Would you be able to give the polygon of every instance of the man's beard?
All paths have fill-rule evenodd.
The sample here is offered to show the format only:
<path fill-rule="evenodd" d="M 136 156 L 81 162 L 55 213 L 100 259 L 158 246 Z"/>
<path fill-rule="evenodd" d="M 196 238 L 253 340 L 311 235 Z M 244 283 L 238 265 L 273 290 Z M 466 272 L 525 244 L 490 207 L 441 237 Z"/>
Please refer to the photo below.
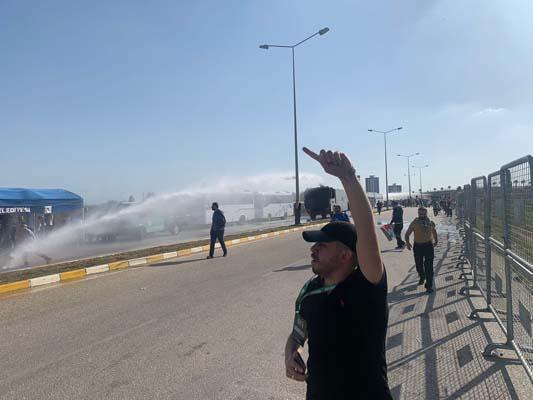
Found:
<path fill-rule="evenodd" d="M 312 264 L 311 267 L 312 265 L 312 272 L 317 275 L 318 275 L 317 266 Z"/>

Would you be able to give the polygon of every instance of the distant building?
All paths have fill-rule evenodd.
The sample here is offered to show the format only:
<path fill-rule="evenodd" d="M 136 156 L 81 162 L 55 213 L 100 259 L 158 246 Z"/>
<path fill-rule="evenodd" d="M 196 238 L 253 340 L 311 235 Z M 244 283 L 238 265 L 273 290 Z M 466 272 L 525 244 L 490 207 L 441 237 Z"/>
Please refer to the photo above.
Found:
<path fill-rule="evenodd" d="M 402 186 L 395 183 L 392 183 L 394 184 L 388 186 L 388 192 L 391 193 L 401 193 L 402 191 Z"/>
<path fill-rule="evenodd" d="M 365 182 L 366 190 L 367 193 L 378 193 L 380 192 L 379 187 L 379 177 L 378 177 L 371 175 L 367 178 L 365 178 Z"/>

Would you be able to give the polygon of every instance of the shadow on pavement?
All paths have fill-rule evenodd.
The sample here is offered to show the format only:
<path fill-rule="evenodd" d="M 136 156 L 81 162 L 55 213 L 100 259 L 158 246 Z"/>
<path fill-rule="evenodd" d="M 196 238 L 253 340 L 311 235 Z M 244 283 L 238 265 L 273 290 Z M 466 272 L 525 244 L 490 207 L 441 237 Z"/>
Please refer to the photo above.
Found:
<path fill-rule="evenodd" d="M 311 268 L 311 265 L 309 264 L 305 265 L 297 266 L 290 266 L 275 270 L 272 271 L 274 272 L 293 271 L 299 271 L 309 269 Z"/>
<path fill-rule="evenodd" d="M 207 261 L 204 256 L 203 258 L 194 259 L 190 260 L 174 261 L 168 261 L 150 265 L 150 268 L 158 267 L 162 267 L 177 266 L 182 264 L 195 263 L 193 262 L 203 261 Z"/>

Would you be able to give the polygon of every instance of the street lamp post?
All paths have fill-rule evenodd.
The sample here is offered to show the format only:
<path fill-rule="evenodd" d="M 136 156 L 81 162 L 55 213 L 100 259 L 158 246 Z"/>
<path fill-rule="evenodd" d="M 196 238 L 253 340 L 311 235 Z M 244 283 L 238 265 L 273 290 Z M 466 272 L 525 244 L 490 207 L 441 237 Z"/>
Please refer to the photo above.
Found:
<path fill-rule="evenodd" d="M 410 174 L 411 177 L 415 177 L 416 176 L 416 172 L 414 172 Z M 406 173 L 404 173 L 403 176 L 406 177 L 409 175 Z M 411 187 L 411 193 L 415 193 L 414 192 Z"/>
<path fill-rule="evenodd" d="M 413 166 L 413 167 L 418 169 L 419 171 L 420 189 L 420 193 L 421 199 L 423 199 L 423 195 L 422 180 L 422 174 L 421 170 L 430 166 L 426 164 L 427 165 L 421 166 Z"/>
<path fill-rule="evenodd" d="M 421 154 L 417 152 L 409 155 L 396 154 L 400 157 L 404 157 L 407 159 L 408 171 L 408 177 L 409 195 L 409 199 L 411 202 L 412 198 L 411 190 L 411 186 L 410 163 L 410 158 L 414 156 Z"/>
<path fill-rule="evenodd" d="M 381 131 L 372 129 L 368 129 L 369 132 L 374 133 L 381 133 L 384 135 L 384 139 L 385 169 L 385 175 L 386 183 L 385 187 L 386 191 L 386 205 L 388 209 L 389 198 L 388 185 L 388 175 L 387 154 L 387 142 L 386 138 L 387 134 L 402 130 L 403 128 L 404 127 L 399 127 L 386 131 Z"/>
<path fill-rule="evenodd" d="M 293 88 L 293 108 L 294 130 L 295 160 L 295 179 L 296 183 L 295 204 L 294 212 L 295 220 L 295 225 L 300 225 L 301 210 L 300 205 L 299 175 L 298 160 L 297 124 L 296 105 L 296 95 L 295 72 L 295 48 L 310 39 L 318 35 L 322 36 L 328 32 L 329 28 L 325 27 L 312 35 L 293 45 L 279 45 L 265 44 L 258 46 L 262 49 L 267 50 L 272 47 L 275 48 L 287 48 L 291 49 L 292 55 L 292 66 Z"/>

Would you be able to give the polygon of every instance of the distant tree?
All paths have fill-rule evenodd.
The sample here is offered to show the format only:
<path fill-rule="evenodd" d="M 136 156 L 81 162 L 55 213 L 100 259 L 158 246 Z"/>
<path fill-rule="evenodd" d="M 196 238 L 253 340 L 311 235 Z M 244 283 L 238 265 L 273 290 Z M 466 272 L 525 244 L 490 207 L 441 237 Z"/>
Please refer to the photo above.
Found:
<path fill-rule="evenodd" d="M 130 195 L 128 199 L 128 202 L 135 202 L 135 199 L 133 195 Z"/>

